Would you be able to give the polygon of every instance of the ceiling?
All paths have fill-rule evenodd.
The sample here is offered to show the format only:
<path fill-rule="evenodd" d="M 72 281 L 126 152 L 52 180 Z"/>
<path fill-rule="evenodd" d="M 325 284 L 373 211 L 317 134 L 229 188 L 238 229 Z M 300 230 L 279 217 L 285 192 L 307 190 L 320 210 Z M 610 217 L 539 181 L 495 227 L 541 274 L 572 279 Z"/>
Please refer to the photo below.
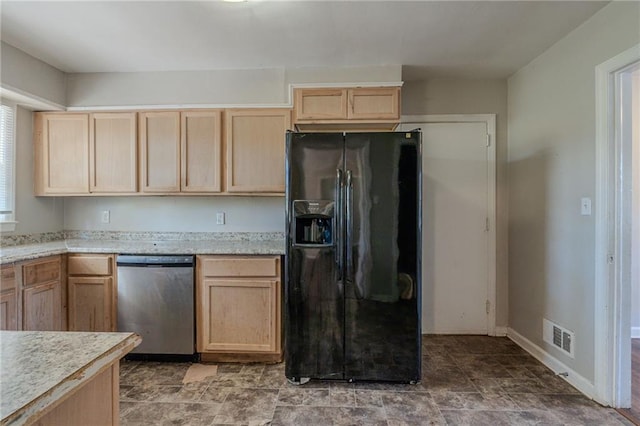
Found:
<path fill-rule="evenodd" d="M 439 76 L 505 78 L 526 64 L 603 7 L 607 2 L 585 1 L 373 1 L 252 1 L 233 3 L 218 1 L 46 1 L 42 2 L 1 0 L 1 39 L 67 73 L 200 70 L 263 68 L 342 67 L 385 65 L 403 65 L 403 80 Z"/>

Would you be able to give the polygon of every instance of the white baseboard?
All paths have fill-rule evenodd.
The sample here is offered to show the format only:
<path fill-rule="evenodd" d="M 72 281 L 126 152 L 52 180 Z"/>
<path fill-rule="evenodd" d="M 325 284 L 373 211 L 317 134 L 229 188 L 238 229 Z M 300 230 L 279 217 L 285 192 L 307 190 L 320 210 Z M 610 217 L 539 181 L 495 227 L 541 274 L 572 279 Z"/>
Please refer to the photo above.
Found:
<path fill-rule="evenodd" d="M 549 368 L 555 373 L 567 373 L 566 377 L 560 376 L 577 389 L 588 397 L 599 402 L 595 397 L 596 394 L 594 384 L 570 368 L 553 356 L 511 328 L 507 329 L 507 336 L 526 351 Z"/>
<path fill-rule="evenodd" d="M 631 338 L 640 338 L 640 327 L 632 327 L 631 330 Z"/>
<path fill-rule="evenodd" d="M 508 332 L 508 327 L 502 326 L 496 326 L 495 329 L 495 337 L 503 337 L 507 336 Z"/>

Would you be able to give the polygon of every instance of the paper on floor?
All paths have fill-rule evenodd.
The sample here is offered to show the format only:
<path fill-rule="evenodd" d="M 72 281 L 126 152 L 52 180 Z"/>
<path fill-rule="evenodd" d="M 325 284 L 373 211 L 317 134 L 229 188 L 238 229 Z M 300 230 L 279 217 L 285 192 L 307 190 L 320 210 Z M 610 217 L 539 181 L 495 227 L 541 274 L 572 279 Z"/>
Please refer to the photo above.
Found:
<path fill-rule="evenodd" d="M 182 381 L 184 384 L 202 381 L 203 380 L 208 377 L 211 377 L 217 375 L 217 365 L 196 364 L 192 364 L 187 371 Z"/>

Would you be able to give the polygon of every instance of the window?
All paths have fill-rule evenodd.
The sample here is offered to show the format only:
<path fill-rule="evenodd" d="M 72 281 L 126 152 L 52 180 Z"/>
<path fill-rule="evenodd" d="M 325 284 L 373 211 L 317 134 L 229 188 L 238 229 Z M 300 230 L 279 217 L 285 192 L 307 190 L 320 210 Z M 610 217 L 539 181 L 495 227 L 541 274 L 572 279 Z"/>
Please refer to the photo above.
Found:
<path fill-rule="evenodd" d="M 15 157 L 15 106 L 2 104 L 0 107 L 0 229 L 3 231 L 9 231 L 15 229 Z"/>

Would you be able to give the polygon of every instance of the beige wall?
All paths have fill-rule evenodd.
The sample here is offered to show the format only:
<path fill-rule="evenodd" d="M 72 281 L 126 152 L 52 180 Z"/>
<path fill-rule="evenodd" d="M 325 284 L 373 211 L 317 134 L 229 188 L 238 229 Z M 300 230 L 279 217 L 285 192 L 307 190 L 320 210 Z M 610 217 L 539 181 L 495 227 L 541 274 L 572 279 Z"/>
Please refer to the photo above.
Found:
<path fill-rule="evenodd" d="M 507 211 L 508 205 L 507 180 L 507 84 L 506 80 L 466 79 L 444 79 L 440 78 L 405 82 L 402 92 L 402 111 L 404 115 L 445 114 L 496 114 L 497 138 L 496 145 L 497 167 L 497 191 L 496 210 L 497 214 L 496 279 L 496 326 L 508 326 L 508 280 Z"/>
<path fill-rule="evenodd" d="M 62 199 L 58 198 L 33 197 L 33 145 L 32 141 L 33 125 L 32 112 L 18 106 L 16 120 L 16 219 L 18 223 L 14 232 L 3 232 L 3 235 L 23 234 L 47 232 L 63 231 L 64 212 Z"/>
<path fill-rule="evenodd" d="M 632 275 L 632 313 L 631 324 L 634 337 L 640 338 L 640 69 L 637 69 L 632 76 L 632 106 L 631 110 L 632 122 L 632 150 L 633 156 L 632 165 L 632 186 L 633 190 L 632 203 Z"/>
<path fill-rule="evenodd" d="M 155 72 L 102 73 L 69 74 L 67 78 L 67 107 L 135 106 L 140 105 L 212 105 L 289 104 L 289 84 L 310 83 L 389 82 L 399 82 L 401 78 L 401 66 L 371 66 L 370 67 L 270 69 Z"/>
<path fill-rule="evenodd" d="M 64 230 L 154 231 L 179 232 L 284 232 L 284 197 L 231 197 L 227 196 L 183 197 L 71 197 L 64 200 Z M 226 213 L 226 225 L 216 225 L 216 212 Z M 101 223 L 101 214 L 103 210 L 110 210 L 110 224 Z"/>
<path fill-rule="evenodd" d="M 8 44 L 1 42 L 0 47 L 1 64 L 0 73 L 1 85 L 3 89 L 8 89 L 16 93 L 26 95 L 45 102 L 64 106 L 66 102 L 66 91 L 65 73 L 43 62 Z"/>
<path fill-rule="evenodd" d="M 594 216 L 580 216 L 580 197 L 595 197 L 595 69 L 597 65 L 640 42 L 639 2 L 615 2 L 610 4 L 511 77 L 508 82 L 509 188 L 509 322 L 511 328 L 561 361 L 590 382 L 594 377 L 594 259 L 595 225 Z M 542 321 L 544 317 L 575 332 L 575 360 L 542 341 Z"/>

